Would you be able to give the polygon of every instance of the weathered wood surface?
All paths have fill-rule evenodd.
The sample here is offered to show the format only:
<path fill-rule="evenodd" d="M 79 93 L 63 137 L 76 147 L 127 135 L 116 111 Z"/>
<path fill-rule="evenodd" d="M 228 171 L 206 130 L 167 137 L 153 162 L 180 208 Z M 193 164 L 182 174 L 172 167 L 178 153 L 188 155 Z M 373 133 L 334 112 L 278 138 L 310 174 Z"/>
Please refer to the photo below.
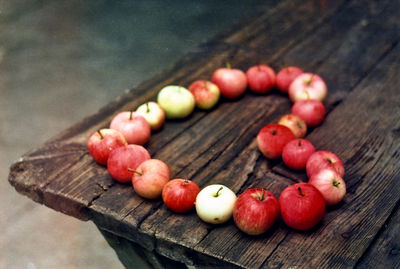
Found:
<path fill-rule="evenodd" d="M 140 245 L 145 253 L 153 253 L 196 267 L 216 266 L 254 268 L 263 267 L 306 267 L 325 268 L 399 266 L 398 228 L 400 196 L 400 159 L 399 22 L 399 1 L 328 1 L 322 6 L 319 1 L 288 1 L 275 2 L 242 23 L 235 26 L 198 47 L 164 72 L 134 88 L 95 114 L 66 130 L 38 149 L 26 154 L 11 167 L 9 180 L 16 190 L 54 209 L 84 220 L 93 220 L 116 248 L 114 236 L 120 237 L 122 242 L 132 242 L 133 251 Z M 158 91 L 165 85 L 176 84 L 187 86 L 196 79 L 209 79 L 213 71 L 227 62 L 244 70 L 257 63 L 268 63 L 277 70 L 285 64 L 293 64 L 321 75 L 328 84 L 329 92 L 326 104 L 329 114 L 322 125 L 309 131 L 308 139 L 319 149 L 331 150 L 341 158 L 345 164 L 348 193 L 341 205 L 329 209 L 321 224 L 310 232 L 296 232 L 279 223 L 265 235 L 253 237 L 243 234 L 230 222 L 220 226 L 209 225 L 200 221 L 194 211 L 187 214 L 175 214 L 165 208 L 160 200 L 152 201 L 144 200 L 136 195 L 129 184 L 115 183 L 104 168 L 96 164 L 89 155 L 86 148 L 87 139 L 95 130 L 107 126 L 117 111 L 134 109 L 143 102 L 154 99 Z M 262 96 L 247 92 L 242 98 L 232 101 L 222 100 L 217 108 L 209 112 L 197 111 L 185 121 L 168 121 L 162 131 L 152 135 L 151 140 L 146 146 L 153 157 L 163 160 L 169 165 L 174 176 L 191 178 L 202 187 L 214 183 L 225 184 L 238 193 L 251 186 L 267 187 L 277 196 L 287 186 L 294 182 L 307 180 L 304 172 L 294 172 L 277 161 L 269 161 L 260 154 L 255 143 L 255 136 L 262 126 L 276 121 L 282 115 L 289 112 L 291 104 L 287 97 L 277 92 Z"/>

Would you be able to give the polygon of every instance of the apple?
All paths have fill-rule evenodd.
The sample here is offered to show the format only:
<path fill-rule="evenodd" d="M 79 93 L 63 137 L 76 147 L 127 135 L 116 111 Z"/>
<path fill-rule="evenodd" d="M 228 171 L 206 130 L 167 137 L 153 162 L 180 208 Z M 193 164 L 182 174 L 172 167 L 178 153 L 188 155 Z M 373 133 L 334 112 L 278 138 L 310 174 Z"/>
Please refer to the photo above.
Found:
<path fill-rule="evenodd" d="M 310 73 L 303 73 L 296 77 L 290 85 L 289 87 L 288 94 L 291 101 L 294 102 L 301 100 L 313 99 L 317 100 L 322 101 L 324 100 L 327 94 L 327 87 L 324 81 L 321 77 L 316 74 Z"/>
<path fill-rule="evenodd" d="M 276 77 L 276 85 L 279 90 L 284 93 L 288 93 L 288 90 L 290 85 L 296 77 L 303 73 L 303 72 L 300 68 L 293 66 L 289 66 L 279 71 Z"/>
<path fill-rule="evenodd" d="M 88 141 L 88 150 L 89 152 L 96 162 L 102 165 L 106 165 L 109 154 L 112 150 L 118 147 L 127 145 L 127 142 L 123 135 L 118 131 L 116 130 L 104 128 L 99 130 L 91 135 Z"/>
<path fill-rule="evenodd" d="M 306 170 L 308 178 L 311 178 L 313 175 L 321 170 L 325 169 L 329 169 L 333 170 L 338 173 L 340 177 L 344 177 L 344 167 L 341 161 L 337 155 L 329 151 L 315 151 L 309 158 L 306 164 Z"/>
<path fill-rule="evenodd" d="M 163 125 L 165 121 L 165 113 L 164 111 L 158 103 L 151 101 L 141 105 L 137 108 L 136 113 L 137 113 L 145 118 L 145 119 L 149 124 L 152 130 L 156 131 L 160 129 Z"/>
<path fill-rule="evenodd" d="M 188 89 L 193 95 L 195 100 L 196 105 L 198 108 L 207 110 L 212 108 L 213 107 L 218 103 L 220 96 L 220 91 L 217 85 L 209 81 L 203 80 L 197 80 L 190 85 Z"/>
<path fill-rule="evenodd" d="M 122 183 L 129 182 L 132 180 L 133 172 L 129 171 L 128 169 L 136 170 L 139 165 L 146 160 L 150 159 L 150 155 L 146 149 L 143 146 L 131 144 L 126 146 L 116 148 L 110 152 L 109 157 L 107 163 L 107 167 L 108 171 L 113 178 L 118 181 Z"/>
<path fill-rule="evenodd" d="M 314 127 L 320 124 L 324 119 L 326 111 L 325 107 L 321 101 L 317 100 L 313 100 L 307 99 L 309 100 L 304 100 L 296 101 L 293 105 L 291 109 L 293 114 L 297 115 L 298 116 L 304 120 L 307 126 Z"/>
<path fill-rule="evenodd" d="M 195 206 L 197 214 L 203 221 L 208 223 L 215 224 L 219 224 L 223 223 L 227 221 L 232 217 L 233 209 L 237 197 L 234 192 L 227 187 L 223 185 L 218 184 L 214 184 L 206 187 L 201 190 L 198 194 L 196 198 Z"/>
<path fill-rule="evenodd" d="M 170 171 L 169 167 L 165 163 L 160 160 L 156 159 L 149 159 L 144 161 L 135 169 L 128 168 L 129 171 L 133 172 L 132 180 L 132 184 L 134 189 L 137 194 L 144 198 L 150 199 L 154 199 L 160 197 L 164 186 L 170 179 Z"/>
<path fill-rule="evenodd" d="M 233 218 L 236 225 L 240 230 L 250 235 L 258 235 L 267 231 L 277 220 L 280 214 L 279 202 L 273 194 L 264 188 L 251 188 L 253 189 L 248 189 L 238 196 L 233 209 Z"/>
<path fill-rule="evenodd" d="M 237 98 L 242 95 L 243 95 L 246 90 L 247 86 L 247 79 L 246 75 L 242 70 L 230 68 L 229 64 L 227 68 L 220 68 L 215 71 L 212 76 L 212 82 L 216 84 L 220 90 L 222 96 L 231 99 Z"/>
<path fill-rule="evenodd" d="M 262 94 L 264 94 L 274 88 L 276 81 L 276 76 L 274 70 L 270 67 L 266 65 L 262 64 L 254 66 L 253 66 L 248 69 L 246 73 L 249 88 L 254 92 Z"/>
<path fill-rule="evenodd" d="M 120 131 L 123 135 L 128 143 L 131 144 L 144 145 L 149 139 L 151 134 L 151 130 L 150 126 L 143 116 L 135 112 L 131 111 L 125 111 L 119 113 L 115 115 L 110 124 L 110 128 Z"/>
<path fill-rule="evenodd" d="M 315 148 L 310 141 L 303 139 L 296 139 L 287 143 L 283 149 L 282 155 L 282 159 L 286 166 L 292 169 L 297 170 L 302 170 L 306 168 L 306 164 L 309 157 L 315 152 Z"/>
<path fill-rule="evenodd" d="M 197 196 L 200 191 L 200 189 L 197 184 L 192 181 L 185 179 L 173 179 L 167 183 L 164 187 L 162 191 L 162 197 L 165 204 L 169 209 L 177 213 L 183 213 L 191 210 L 194 206 Z"/>
<path fill-rule="evenodd" d="M 184 118 L 190 115 L 193 111 L 195 107 L 195 100 L 191 92 L 187 89 L 181 86 L 170 85 L 161 89 L 157 97 L 157 102 L 165 112 L 168 119 L 179 119 Z"/>
<path fill-rule="evenodd" d="M 284 222 L 287 226 L 295 229 L 304 231 L 310 229 L 320 222 L 325 214 L 326 206 L 324 198 L 318 189 L 308 183 L 296 183 L 298 184 L 291 185 L 284 189 L 280 195 L 279 200 L 281 211 L 281 215 Z"/>
<path fill-rule="evenodd" d="M 283 125 L 275 124 L 268 124 L 262 128 L 259 132 L 257 136 L 257 144 L 259 149 L 266 158 L 272 159 L 276 159 L 280 158 L 282 154 L 283 148 L 287 143 L 295 138 L 293 132 L 287 127 Z"/>
<path fill-rule="evenodd" d="M 309 179 L 309 183 L 318 189 L 324 198 L 327 205 L 335 205 L 342 201 L 346 193 L 346 185 L 342 177 L 336 172 L 330 169 L 324 169 L 316 173 Z"/>
<path fill-rule="evenodd" d="M 278 124 L 284 125 L 285 126 L 289 128 L 297 138 L 301 138 L 305 136 L 307 132 L 307 126 L 304 120 L 298 116 L 294 114 L 286 114 L 279 119 Z"/>

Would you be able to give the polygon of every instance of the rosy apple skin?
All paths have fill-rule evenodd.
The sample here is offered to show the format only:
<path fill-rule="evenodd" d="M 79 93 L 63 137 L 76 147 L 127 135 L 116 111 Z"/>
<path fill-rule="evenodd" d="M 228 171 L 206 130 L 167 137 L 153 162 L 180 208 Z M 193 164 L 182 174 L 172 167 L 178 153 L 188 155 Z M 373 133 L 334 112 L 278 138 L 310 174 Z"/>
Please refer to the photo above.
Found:
<path fill-rule="evenodd" d="M 316 173 L 324 169 L 329 169 L 333 170 L 337 173 L 338 173 L 340 177 L 344 177 L 344 168 L 343 164 L 337 155 L 329 151 L 315 151 L 309 158 L 306 165 L 306 171 L 308 178 L 310 178 Z"/>
<path fill-rule="evenodd" d="M 188 117 L 193 111 L 195 107 L 195 100 L 191 92 L 187 89 L 181 86 L 173 85 L 168 85 L 161 89 L 157 97 L 157 102 L 165 112 L 167 119 L 182 119 Z"/>
<path fill-rule="evenodd" d="M 324 81 L 321 77 L 316 74 L 310 73 L 303 73 L 296 77 L 290 85 L 289 87 L 288 94 L 291 101 L 294 102 L 301 100 L 305 100 L 309 99 L 323 101 L 327 94 L 327 87 Z"/>
<path fill-rule="evenodd" d="M 307 161 L 311 155 L 315 152 L 315 148 L 312 143 L 307 140 L 303 139 L 296 139 L 287 143 L 283 149 L 282 155 L 282 159 L 286 166 L 292 169 L 297 170 L 302 170 L 306 168 Z"/>
<path fill-rule="evenodd" d="M 305 136 L 307 132 L 307 126 L 305 122 L 305 121 L 298 116 L 294 114 L 286 114 L 279 119 L 278 123 L 287 127 L 291 130 L 296 137 L 297 138 L 301 138 Z"/>
<path fill-rule="evenodd" d="M 257 144 L 259 149 L 266 158 L 273 159 L 277 159 L 281 157 L 284 146 L 291 140 L 296 139 L 293 133 L 290 129 L 283 125 L 277 124 L 268 124 L 262 128 L 259 132 L 257 136 Z"/>
<path fill-rule="evenodd" d="M 123 147 L 119 147 L 111 151 L 107 163 L 107 167 L 108 171 L 112 177 L 119 182 L 124 183 L 131 182 L 133 174 L 134 173 L 128 170 L 129 169 L 136 170 L 139 165 L 146 160 L 150 159 L 150 155 L 146 149 L 143 146 L 131 144 Z"/>
<path fill-rule="evenodd" d="M 233 209 L 233 218 L 236 225 L 240 230 L 250 235 L 258 235 L 267 231 L 277 220 L 280 214 L 279 202 L 273 194 L 267 190 L 262 188 L 253 188 L 247 190 L 238 196 Z"/>
<path fill-rule="evenodd" d="M 197 80 L 190 85 L 188 89 L 193 95 L 195 100 L 196 106 L 201 109 L 208 110 L 212 108 L 218 103 L 220 96 L 220 91 L 217 85 L 209 81 L 203 80 Z"/>
<path fill-rule="evenodd" d="M 167 208 L 177 213 L 182 213 L 190 211 L 194 206 L 197 196 L 200 191 L 200 189 L 197 184 L 192 181 L 185 179 L 173 179 L 167 183 L 164 187 L 162 191 L 162 197 L 165 204 Z"/>
<path fill-rule="evenodd" d="M 221 95 L 227 98 L 232 99 L 237 98 L 244 94 L 246 90 L 247 86 L 247 78 L 245 74 L 242 70 L 229 68 L 219 68 L 213 73 L 212 78 L 212 82 L 217 85 L 220 90 Z"/>
<path fill-rule="evenodd" d="M 237 198 L 234 192 L 227 187 L 223 185 L 218 184 L 214 184 L 206 187 L 201 190 L 198 194 L 196 198 L 195 206 L 197 214 L 201 220 L 208 223 L 215 224 L 219 224 L 223 223 L 227 221 L 232 217 L 234 205 Z"/>
<path fill-rule="evenodd" d="M 88 141 L 88 150 L 89 152 L 96 162 L 102 165 L 106 165 L 110 152 L 114 149 L 118 147 L 127 145 L 127 142 L 123 135 L 118 131 L 116 130 L 104 128 L 91 135 Z"/>
<path fill-rule="evenodd" d="M 135 112 L 129 111 L 125 111 L 117 114 L 112 120 L 110 124 L 110 128 L 117 130 L 122 133 L 128 143 L 129 144 L 133 144 L 142 145 L 148 142 L 151 134 L 151 130 L 150 126 L 143 116 Z"/>
<path fill-rule="evenodd" d="M 294 114 L 298 116 L 304 120 L 307 126 L 313 127 L 317 126 L 322 123 L 325 117 L 326 111 L 325 107 L 321 101 L 317 100 L 301 100 L 294 103 L 291 109 L 292 110 L 292 114 Z"/>
<path fill-rule="evenodd" d="M 324 198 L 317 188 L 308 183 L 299 183 L 286 187 L 282 192 L 279 198 L 282 219 L 287 226 L 295 229 L 304 231 L 312 228 L 321 221 L 325 214 L 326 206 Z"/>
<path fill-rule="evenodd" d="M 145 120 L 149 123 L 151 130 L 156 131 L 160 129 L 163 125 L 165 121 L 165 113 L 164 111 L 158 103 L 151 101 L 141 105 L 137 108 L 136 113 L 137 113 L 145 118 Z"/>
<path fill-rule="evenodd" d="M 290 85 L 296 77 L 303 73 L 303 72 L 300 68 L 293 66 L 289 66 L 279 71 L 276 77 L 276 85 L 279 90 L 284 93 L 288 93 L 288 90 Z"/>
<path fill-rule="evenodd" d="M 268 92 L 273 89 L 276 83 L 276 78 L 275 71 L 270 67 L 266 65 L 262 64 L 254 66 L 253 66 L 248 69 L 246 73 L 249 88 L 254 92 L 261 94 L 264 94 Z"/>
<path fill-rule="evenodd" d="M 160 160 L 156 159 L 150 159 L 141 163 L 134 171 L 132 178 L 132 184 L 135 191 L 138 195 L 144 198 L 149 199 L 155 199 L 161 196 L 163 188 L 170 178 L 170 171 L 169 167 L 165 163 Z"/>
<path fill-rule="evenodd" d="M 327 205 L 336 205 L 342 201 L 346 193 L 346 186 L 345 182 L 342 177 L 334 171 L 330 169 L 324 169 L 313 175 L 308 182 L 318 189 L 324 198 Z"/>

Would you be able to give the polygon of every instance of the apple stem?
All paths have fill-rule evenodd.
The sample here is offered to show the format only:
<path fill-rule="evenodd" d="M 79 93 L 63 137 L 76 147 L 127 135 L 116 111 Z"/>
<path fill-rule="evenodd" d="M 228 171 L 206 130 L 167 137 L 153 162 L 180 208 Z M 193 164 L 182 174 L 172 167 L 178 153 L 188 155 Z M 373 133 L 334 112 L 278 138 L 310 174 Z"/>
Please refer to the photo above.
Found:
<path fill-rule="evenodd" d="M 146 104 L 146 109 L 147 107 L 146 112 L 147 113 L 149 113 L 150 112 L 149 103 L 148 101 Z"/>
<path fill-rule="evenodd" d="M 207 81 L 204 81 L 203 86 L 204 89 L 207 89 Z"/>
<path fill-rule="evenodd" d="M 275 136 L 277 133 L 277 131 L 275 129 L 271 131 L 271 135 Z"/>
<path fill-rule="evenodd" d="M 219 196 L 219 192 L 223 189 L 222 185 L 217 192 L 214 196 L 214 197 L 218 197 Z"/>
<path fill-rule="evenodd" d="M 259 201 L 263 201 L 264 199 L 265 192 L 265 188 L 262 188 L 262 192 L 260 198 L 259 196 Z"/>
<path fill-rule="evenodd" d="M 336 180 L 335 181 L 334 179 L 333 184 L 334 187 L 338 187 L 340 184 L 340 182 Z"/>
<path fill-rule="evenodd" d="M 302 192 L 301 187 L 298 187 L 298 190 L 301 196 L 305 196 L 306 195 Z"/>
<path fill-rule="evenodd" d="M 228 61 L 226 64 L 226 68 L 231 69 L 231 65 Z"/>
<path fill-rule="evenodd" d="M 298 144 L 297 144 L 299 147 L 302 146 L 302 140 L 298 140 Z"/>
<path fill-rule="evenodd" d="M 100 136 L 101 139 L 104 139 L 104 137 L 101 131 L 102 130 L 98 130 L 97 132 Z"/>
<path fill-rule="evenodd" d="M 142 173 L 130 168 L 127 168 L 128 171 L 131 172 L 138 174 L 140 176 L 142 176 L 144 174 Z"/>
<path fill-rule="evenodd" d="M 315 74 L 311 74 L 313 75 L 309 78 L 311 79 L 306 80 L 305 83 L 307 86 L 310 86 L 312 82 L 313 78 Z"/>
<path fill-rule="evenodd" d="M 132 120 L 133 116 L 133 111 L 130 111 L 130 115 L 129 120 Z"/>

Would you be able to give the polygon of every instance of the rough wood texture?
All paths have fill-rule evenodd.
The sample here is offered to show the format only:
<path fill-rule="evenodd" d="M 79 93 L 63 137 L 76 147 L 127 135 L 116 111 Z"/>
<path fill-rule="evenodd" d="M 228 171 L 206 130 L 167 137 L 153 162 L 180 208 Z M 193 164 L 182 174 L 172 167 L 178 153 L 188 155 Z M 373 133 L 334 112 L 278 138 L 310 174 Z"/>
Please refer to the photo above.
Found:
<path fill-rule="evenodd" d="M 400 154 L 399 37 L 399 3 L 395 1 L 326 1 L 324 6 L 318 1 L 288 1 L 271 2 L 267 8 L 257 11 L 254 16 L 236 25 L 195 49 L 161 74 L 127 92 L 95 114 L 66 130 L 35 151 L 29 152 L 11 167 L 9 179 L 16 190 L 54 209 L 84 220 L 93 220 L 122 256 L 131 241 L 131 250 L 147 253 L 150 260 L 156 261 L 155 257 L 165 257 L 197 268 L 213 266 L 252 268 L 296 267 L 337 268 L 357 266 L 361 268 L 384 264 L 395 267 L 399 265 L 398 238 L 398 206 L 400 202 L 400 173 L 399 160 Z M 331 150 L 341 158 L 345 164 L 348 193 L 342 204 L 329 209 L 321 224 L 309 232 L 295 232 L 280 222 L 264 235 L 255 237 L 246 236 L 236 228 L 232 221 L 220 226 L 206 224 L 199 219 L 194 211 L 184 214 L 175 214 L 168 210 L 160 200 L 148 201 L 137 196 L 130 185 L 115 183 L 104 167 L 96 164 L 87 152 L 86 145 L 88 137 L 99 128 L 107 126 L 113 116 L 119 111 L 133 109 L 145 101 L 154 100 L 158 91 L 167 84 L 179 84 L 187 87 L 195 79 L 209 79 L 213 71 L 227 62 L 244 70 L 257 63 L 268 63 L 277 70 L 285 64 L 297 65 L 308 71 L 320 74 L 328 84 L 329 94 L 325 103 L 329 112 L 323 124 L 310 130 L 307 138 L 319 149 Z M 289 112 L 291 104 L 287 97 L 277 91 L 262 96 L 247 92 L 241 99 L 231 101 L 222 99 L 218 107 L 208 112 L 198 110 L 185 121 L 168 121 L 162 131 L 154 133 L 146 146 L 153 157 L 163 160 L 170 166 L 173 176 L 190 178 L 202 187 L 214 183 L 226 184 L 237 193 L 254 186 L 268 187 L 276 196 L 287 186 L 297 181 L 307 180 L 304 172 L 294 172 L 278 161 L 269 161 L 260 154 L 255 143 L 255 136 L 263 125 L 276 121 L 282 115 Z M 155 268 L 161 263 L 153 262 Z"/>

